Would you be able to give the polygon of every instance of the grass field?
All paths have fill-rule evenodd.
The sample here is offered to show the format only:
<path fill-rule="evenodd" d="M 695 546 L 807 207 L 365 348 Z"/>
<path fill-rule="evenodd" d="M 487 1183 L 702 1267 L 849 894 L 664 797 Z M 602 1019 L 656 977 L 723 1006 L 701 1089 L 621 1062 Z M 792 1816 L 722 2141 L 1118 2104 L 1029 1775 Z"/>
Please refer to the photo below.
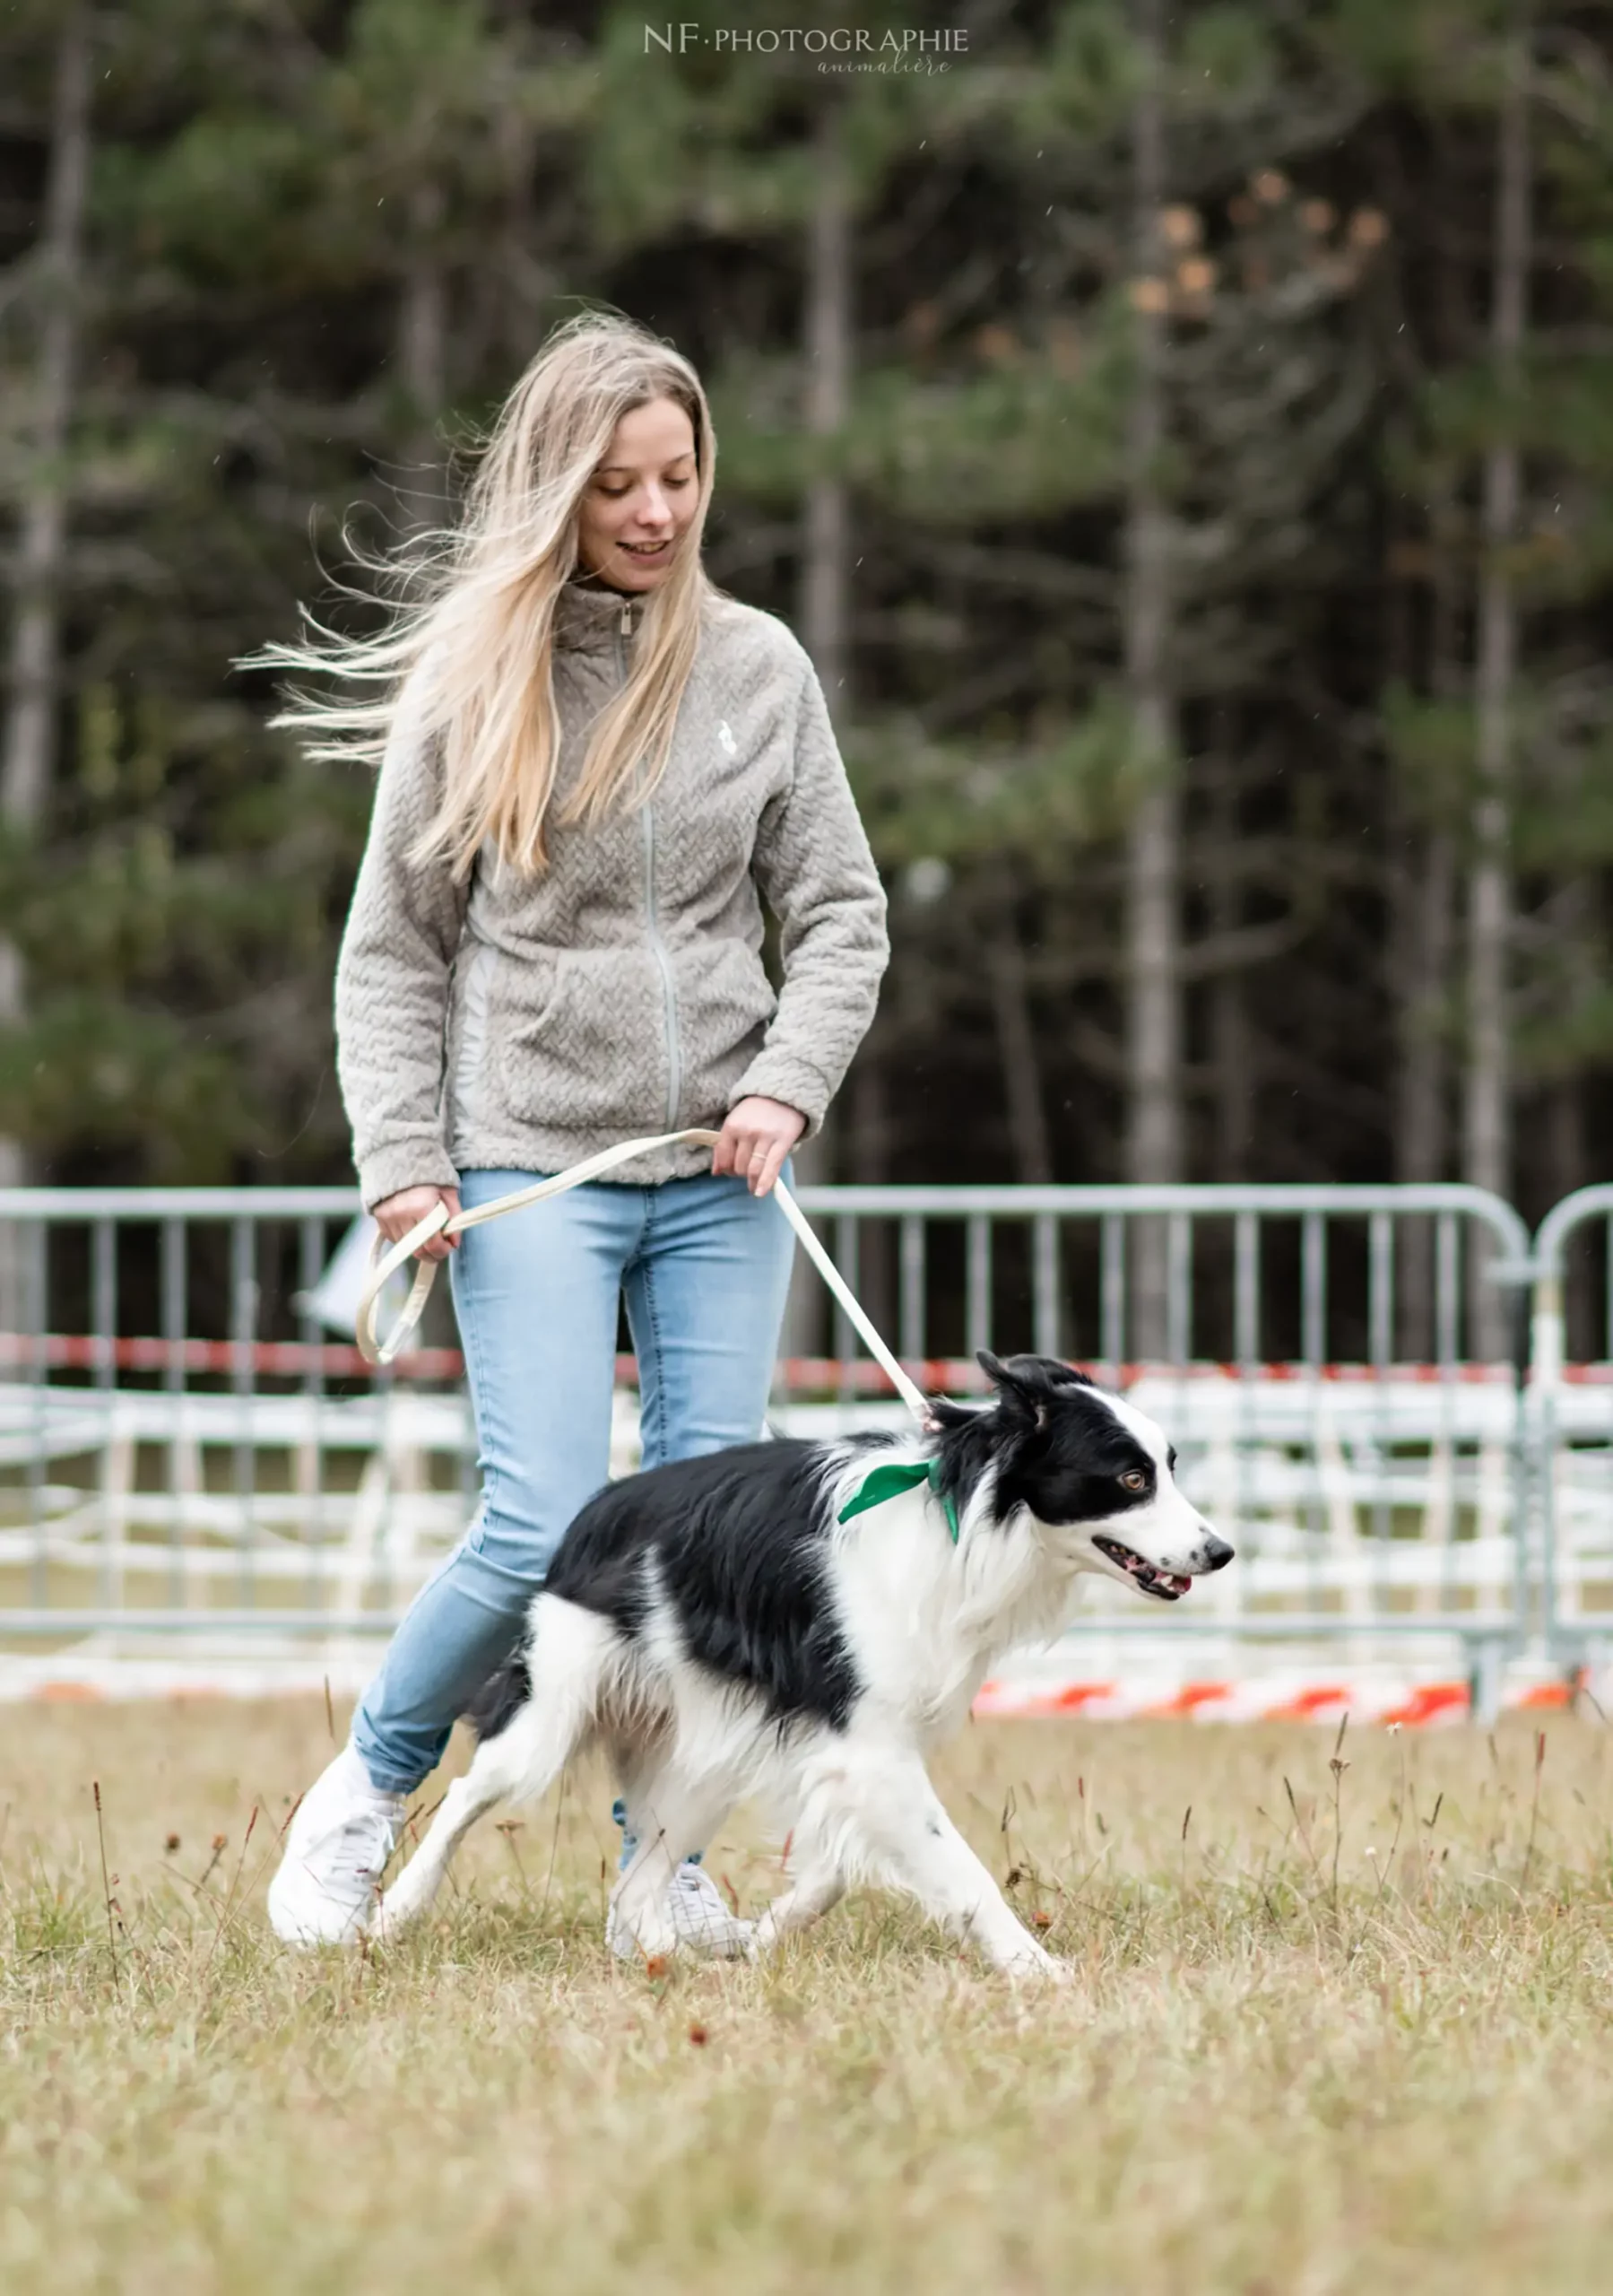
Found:
<path fill-rule="evenodd" d="M 1011 1991 L 891 1900 L 854 1899 L 769 1969 L 618 1970 L 601 1945 L 603 1867 L 615 1848 L 603 1779 L 582 1772 L 514 1831 L 474 1839 L 440 1919 L 386 1955 L 292 1957 L 275 1948 L 261 1913 L 276 1830 L 330 1747 L 324 1705 L 0 1709 L 0 2285 L 9 2296 L 179 2296 L 506 2291 L 1062 2291 L 1297 2296 L 1402 2289 L 1463 2296 L 1613 2287 L 1613 1735 L 1596 1718 L 1425 1736 L 1349 1733 L 1337 1759 L 1329 1731 L 1036 1724 L 976 1726 L 937 1767 L 950 1808 L 1078 1977 L 1067 1990 Z M 777 1885 L 777 1855 L 737 1822 L 710 1857 L 751 1910 Z M 104 1891 L 93 1785 L 100 1783 L 108 1883 Z"/>

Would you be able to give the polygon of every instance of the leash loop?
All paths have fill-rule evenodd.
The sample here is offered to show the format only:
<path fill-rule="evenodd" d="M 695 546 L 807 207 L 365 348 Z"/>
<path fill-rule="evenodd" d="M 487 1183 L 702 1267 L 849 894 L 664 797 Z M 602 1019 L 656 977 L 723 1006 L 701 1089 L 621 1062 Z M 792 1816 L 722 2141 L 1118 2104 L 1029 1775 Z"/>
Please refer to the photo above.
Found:
<path fill-rule="evenodd" d="M 370 1265 L 356 1314 L 356 1338 L 363 1360 L 376 1367 L 392 1363 L 419 1321 L 434 1283 L 438 1262 L 423 1259 L 417 1264 L 412 1289 L 391 1332 L 382 1340 L 377 1332 L 379 1295 L 390 1276 L 406 1264 L 421 1245 L 439 1233 L 450 1235 L 565 1193 L 646 1153 L 673 1145 L 715 1146 L 720 1135 L 710 1129 L 697 1128 L 620 1143 L 552 1177 L 451 1216 L 440 1201 L 398 1241 L 390 1245 L 378 1231 L 372 1243 Z M 931 1420 L 928 1403 L 874 1326 L 784 1182 L 776 1180 L 773 1191 L 801 1246 L 915 1419 L 924 1426 Z"/>

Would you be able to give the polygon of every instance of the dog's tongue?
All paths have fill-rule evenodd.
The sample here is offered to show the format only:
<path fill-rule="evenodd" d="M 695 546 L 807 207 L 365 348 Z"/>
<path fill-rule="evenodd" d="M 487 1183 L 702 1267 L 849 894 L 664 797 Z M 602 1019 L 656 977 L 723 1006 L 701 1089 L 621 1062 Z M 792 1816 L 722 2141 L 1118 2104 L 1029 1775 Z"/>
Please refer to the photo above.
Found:
<path fill-rule="evenodd" d="M 1192 1578 L 1175 1575 L 1158 1570 L 1134 1552 L 1128 1551 L 1123 1568 L 1132 1575 L 1152 1579 L 1159 1586 L 1179 1596 L 1191 1590 Z"/>

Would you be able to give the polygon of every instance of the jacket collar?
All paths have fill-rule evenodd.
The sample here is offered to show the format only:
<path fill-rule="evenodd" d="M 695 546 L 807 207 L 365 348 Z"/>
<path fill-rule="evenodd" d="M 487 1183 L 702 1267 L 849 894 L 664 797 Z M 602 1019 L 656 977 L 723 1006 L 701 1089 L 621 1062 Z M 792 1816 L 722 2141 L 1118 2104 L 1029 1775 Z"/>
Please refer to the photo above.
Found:
<path fill-rule="evenodd" d="M 637 635 L 646 614 L 644 601 L 603 587 L 588 587 L 570 579 L 562 586 L 555 604 L 553 628 L 555 645 L 571 651 L 599 652 L 612 650 L 620 639 Z"/>

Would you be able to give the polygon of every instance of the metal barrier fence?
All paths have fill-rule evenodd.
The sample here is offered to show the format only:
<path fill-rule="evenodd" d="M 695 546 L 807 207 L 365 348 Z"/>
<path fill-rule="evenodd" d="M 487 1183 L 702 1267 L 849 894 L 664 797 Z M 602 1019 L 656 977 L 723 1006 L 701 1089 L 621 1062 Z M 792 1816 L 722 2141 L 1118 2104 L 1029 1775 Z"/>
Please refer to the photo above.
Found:
<path fill-rule="evenodd" d="M 1554 1206 L 1537 1232 L 1533 1250 L 1529 1396 L 1530 1447 L 1535 1467 L 1539 1631 L 1545 1647 L 1578 1664 L 1606 1658 L 1613 1640 L 1613 1183 L 1582 1189 Z M 1600 1360 L 1574 1359 L 1570 1343 L 1576 1337 L 1587 1350 L 1600 1346 Z"/>
<path fill-rule="evenodd" d="M 1480 1672 L 1527 1645 L 1551 1650 L 1568 1621 L 1583 1640 L 1605 1604 L 1613 1634 L 1613 1566 L 1583 1518 L 1613 1453 L 1582 1432 L 1573 1397 L 1612 1394 L 1557 1371 L 1549 1391 L 1525 1382 L 1521 1284 L 1536 1272 L 1526 1227 L 1505 1203 L 1464 1186 L 1244 1187 L 811 1188 L 802 1194 L 847 1275 L 925 1385 L 958 1393 L 979 1388 L 976 1347 L 1062 1354 L 1129 1390 L 1171 1431 L 1185 1484 L 1239 1549 L 1240 1567 L 1204 1584 L 1168 1622 L 1095 1582 L 1080 1634 L 1096 1656 L 1166 1636 L 1219 1656 L 1258 1644 L 1381 1657 L 1418 1645 Z M 444 1284 L 431 1303 L 443 1328 L 384 1374 L 371 1374 L 318 1320 L 334 1231 L 354 1219 L 351 1190 L 0 1192 L 23 1276 L 19 1329 L 0 1333 L 0 1650 L 67 1645 L 286 1654 L 369 1651 L 464 1523 L 473 1500 L 475 1459 Z M 803 1432 L 903 1416 L 841 1317 L 825 1353 L 781 1366 L 774 1423 Z M 1498 1283 L 1519 1305 L 1520 1344 L 1509 1361 L 1472 1361 Z M 1613 1204 L 1613 1189 L 1562 1205 L 1541 1236 L 1565 1239 Z M 614 1465 L 630 1465 L 637 1435 L 624 1358 Z M 1576 1465 L 1565 1485 L 1557 1464 L 1565 1442 Z M 1138 1331 L 1163 1344 L 1137 1361 Z"/>

